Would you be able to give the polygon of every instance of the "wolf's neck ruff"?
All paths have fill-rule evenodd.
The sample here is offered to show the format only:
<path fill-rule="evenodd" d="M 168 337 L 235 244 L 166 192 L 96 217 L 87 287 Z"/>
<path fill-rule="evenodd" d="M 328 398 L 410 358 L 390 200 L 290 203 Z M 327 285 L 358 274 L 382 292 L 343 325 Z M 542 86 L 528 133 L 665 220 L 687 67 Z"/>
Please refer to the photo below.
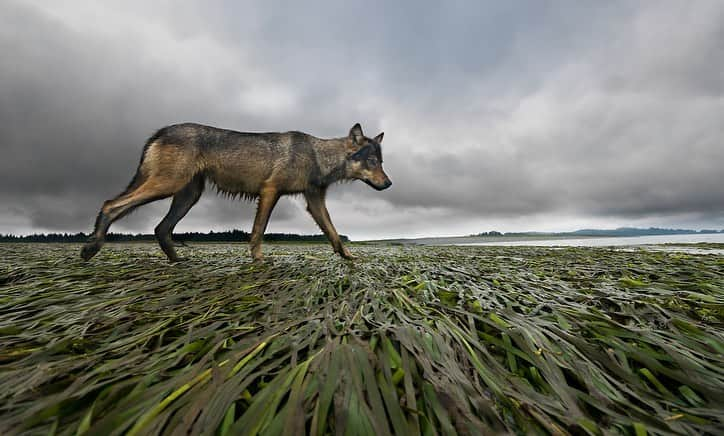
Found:
<path fill-rule="evenodd" d="M 316 140 L 314 146 L 315 159 L 319 170 L 319 181 L 320 187 L 326 187 L 339 181 L 348 180 L 346 173 L 347 148 L 348 138 L 336 138 L 325 140 Z"/>

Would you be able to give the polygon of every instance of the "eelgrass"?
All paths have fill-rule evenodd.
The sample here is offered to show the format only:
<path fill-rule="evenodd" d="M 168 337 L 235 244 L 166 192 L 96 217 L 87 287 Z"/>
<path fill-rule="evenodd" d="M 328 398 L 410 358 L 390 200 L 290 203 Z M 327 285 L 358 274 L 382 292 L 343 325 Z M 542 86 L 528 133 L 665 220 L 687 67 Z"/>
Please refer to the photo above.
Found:
<path fill-rule="evenodd" d="M 243 245 L 198 245 L 180 250 L 189 261 L 169 266 L 154 245 L 110 245 L 89 264 L 77 259 L 78 245 L 0 245 L 0 434 L 278 434 L 481 434 L 506 432 L 524 434 L 722 434 L 724 423 L 724 256 L 589 248 L 551 249 L 527 247 L 354 247 L 358 259 L 353 265 L 337 259 L 326 246 L 267 246 L 267 263 L 250 264 Z"/>

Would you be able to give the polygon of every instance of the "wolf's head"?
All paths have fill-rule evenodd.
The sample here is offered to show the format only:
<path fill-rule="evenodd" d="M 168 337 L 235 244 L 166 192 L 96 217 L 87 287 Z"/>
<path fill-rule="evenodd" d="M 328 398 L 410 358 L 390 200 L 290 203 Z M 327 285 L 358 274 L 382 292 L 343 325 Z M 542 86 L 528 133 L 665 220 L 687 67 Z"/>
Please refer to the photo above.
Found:
<path fill-rule="evenodd" d="M 352 127 L 349 133 L 347 154 L 346 173 L 347 178 L 361 180 L 377 190 L 383 190 L 389 187 L 392 183 L 382 168 L 382 156 L 380 144 L 383 138 L 384 133 L 381 133 L 374 138 L 365 137 L 359 122 Z"/>

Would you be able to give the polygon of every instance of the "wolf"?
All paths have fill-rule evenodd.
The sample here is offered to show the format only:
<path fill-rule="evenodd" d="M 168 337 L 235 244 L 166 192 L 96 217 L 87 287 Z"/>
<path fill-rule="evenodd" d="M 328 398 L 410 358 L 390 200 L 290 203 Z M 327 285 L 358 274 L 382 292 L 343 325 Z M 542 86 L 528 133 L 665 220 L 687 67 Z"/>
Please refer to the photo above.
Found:
<path fill-rule="evenodd" d="M 171 209 L 154 230 L 161 248 L 171 262 L 179 261 L 171 236 L 176 225 L 198 201 L 208 181 L 216 186 L 219 192 L 248 199 L 256 199 L 258 203 L 250 240 L 251 257 L 256 261 L 262 259 L 262 238 L 272 211 L 281 196 L 299 194 L 305 197 L 308 211 L 331 243 L 335 253 L 346 259 L 353 259 L 351 253 L 343 244 L 330 218 L 325 202 L 328 187 L 336 182 L 359 179 L 378 191 L 389 188 L 392 183 L 382 167 L 381 144 L 384 132 L 372 138 L 365 136 L 359 123 L 355 124 L 345 137 L 322 139 L 299 131 L 259 133 L 241 132 L 192 123 L 184 123 L 161 128 L 147 140 L 135 175 L 126 189 L 116 197 L 104 202 L 96 218 L 94 230 L 81 251 L 81 257 L 87 261 L 101 249 L 110 225 L 140 206 L 161 199 L 172 197 Z"/>

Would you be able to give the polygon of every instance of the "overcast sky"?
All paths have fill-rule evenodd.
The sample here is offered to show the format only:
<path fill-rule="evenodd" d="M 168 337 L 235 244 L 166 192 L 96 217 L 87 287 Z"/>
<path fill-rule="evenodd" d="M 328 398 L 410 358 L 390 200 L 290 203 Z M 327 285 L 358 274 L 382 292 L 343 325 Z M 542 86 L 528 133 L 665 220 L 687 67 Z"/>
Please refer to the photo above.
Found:
<path fill-rule="evenodd" d="M 245 131 L 301 130 L 319 137 L 342 137 L 356 121 L 370 137 L 384 130 L 384 164 L 394 186 L 379 193 L 360 182 L 333 187 L 327 203 L 337 230 L 355 239 L 406 236 L 470 234 L 482 231 L 569 230 L 585 227 L 656 226 L 724 229 L 724 1 L 677 1 L 343 2 L 81 1 L 20 1 L 0 2 L 0 233 L 90 231 L 100 203 L 122 191 L 134 174 L 145 139 L 161 126 L 188 121 Z M 224 199 L 209 188 L 200 202 L 178 226 L 177 231 L 250 229 L 255 205 Z M 319 233 L 301 199 L 284 199 L 275 209 L 268 232 Z M 113 231 L 151 232 L 171 203 L 167 200 L 148 205 L 112 226 Z"/>

